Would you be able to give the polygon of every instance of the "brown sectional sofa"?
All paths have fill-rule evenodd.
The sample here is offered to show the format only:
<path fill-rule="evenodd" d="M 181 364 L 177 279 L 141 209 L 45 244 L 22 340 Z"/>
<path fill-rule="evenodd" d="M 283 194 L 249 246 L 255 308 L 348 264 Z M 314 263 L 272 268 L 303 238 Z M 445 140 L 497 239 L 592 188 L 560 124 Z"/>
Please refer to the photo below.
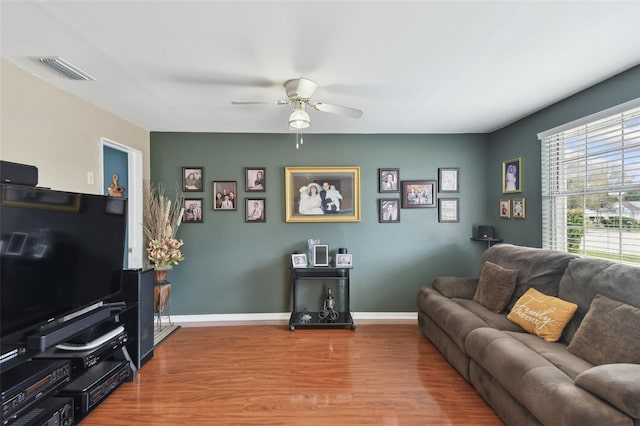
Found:
<path fill-rule="evenodd" d="M 439 277 L 418 292 L 418 321 L 421 331 L 440 351 L 452 365 L 478 392 L 508 425 L 640 425 L 640 322 L 640 268 L 599 259 L 581 258 L 570 254 L 540 249 L 503 244 L 488 249 L 482 256 L 482 266 L 487 261 L 518 272 L 514 291 L 505 309 L 499 313 L 492 312 L 474 300 L 479 278 Z M 559 342 L 550 342 L 525 331 L 506 317 L 514 305 L 529 287 L 577 305 L 577 310 L 563 331 Z M 588 321 L 584 321 L 590 307 L 597 305 Z M 584 320 L 579 337 L 574 338 Z"/>

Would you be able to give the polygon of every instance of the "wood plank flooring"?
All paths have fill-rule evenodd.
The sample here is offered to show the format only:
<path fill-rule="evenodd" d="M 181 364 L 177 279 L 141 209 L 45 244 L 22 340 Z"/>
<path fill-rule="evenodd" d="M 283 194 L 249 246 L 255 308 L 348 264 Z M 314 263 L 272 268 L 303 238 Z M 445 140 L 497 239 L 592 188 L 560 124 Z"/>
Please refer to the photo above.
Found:
<path fill-rule="evenodd" d="M 345 329 L 299 329 L 291 333 L 286 325 L 254 325 L 211 327 L 183 327 L 155 348 L 155 356 L 138 372 L 137 381 L 124 383 L 87 417 L 82 421 L 81 425 L 300 425 L 502 425 L 500 419 L 473 389 L 420 333 L 416 324 L 359 324 L 356 332 Z"/>

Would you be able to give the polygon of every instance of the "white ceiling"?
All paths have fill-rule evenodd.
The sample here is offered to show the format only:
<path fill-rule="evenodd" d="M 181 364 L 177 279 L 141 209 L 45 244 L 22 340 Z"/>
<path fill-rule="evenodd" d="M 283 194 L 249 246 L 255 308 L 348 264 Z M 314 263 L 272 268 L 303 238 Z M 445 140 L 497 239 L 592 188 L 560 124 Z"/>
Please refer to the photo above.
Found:
<path fill-rule="evenodd" d="M 286 100 L 282 83 L 291 78 L 306 77 L 320 84 L 311 100 L 362 109 L 365 113 L 359 120 L 309 109 L 312 122 L 309 133 L 464 133 L 493 131 L 555 102 L 640 63 L 640 0 L 632 1 L 143 1 L 1 1 L 1 57 L 34 74 L 150 131 L 287 133 L 291 105 L 231 105 L 231 100 Z M 60 56 L 97 78 L 96 83 L 65 80 L 32 59 L 36 56 Z"/>

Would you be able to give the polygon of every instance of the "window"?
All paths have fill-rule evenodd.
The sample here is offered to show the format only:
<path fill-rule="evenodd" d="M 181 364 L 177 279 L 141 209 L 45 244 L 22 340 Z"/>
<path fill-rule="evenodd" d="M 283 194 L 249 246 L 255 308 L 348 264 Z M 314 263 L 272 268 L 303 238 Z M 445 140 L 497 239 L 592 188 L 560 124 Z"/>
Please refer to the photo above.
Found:
<path fill-rule="evenodd" d="M 542 149 L 543 247 L 587 256 L 613 259 L 627 263 L 640 264 L 640 98 L 600 113 L 539 134 Z"/>

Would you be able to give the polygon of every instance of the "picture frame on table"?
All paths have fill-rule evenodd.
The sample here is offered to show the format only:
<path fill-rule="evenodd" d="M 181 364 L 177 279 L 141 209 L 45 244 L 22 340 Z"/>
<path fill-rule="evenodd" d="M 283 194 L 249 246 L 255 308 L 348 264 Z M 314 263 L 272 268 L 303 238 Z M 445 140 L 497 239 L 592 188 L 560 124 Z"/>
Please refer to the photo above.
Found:
<path fill-rule="evenodd" d="M 183 203 L 183 208 L 184 210 L 183 214 L 182 223 L 203 223 L 204 207 L 204 198 L 184 198 Z"/>
<path fill-rule="evenodd" d="M 389 193 L 400 192 L 400 174 L 399 168 L 379 168 L 379 179 L 378 183 L 380 193 Z"/>
<path fill-rule="evenodd" d="M 361 218 L 360 205 L 360 167 L 285 167 L 285 222 L 360 222 Z"/>
<path fill-rule="evenodd" d="M 518 157 L 510 160 L 504 161 L 502 165 L 502 193 L 518 193 L 522 192 L 523 181 L 522 166 L 522 157 Z"/>
<path fill-rule="evenodd" d="M 514 198 L 512 201 L 512 214 L 514 219 L 525 219 L 526 217 L 526 213 L 525 198 Z"/>
<path fill-rule="evenodd" d="M 336 254 L 336 267 L 339 268 L 351 268 L 353 267 L 352 262 L 352 254 L 341 253 L 337 253 L 339 254 Z"/>
<path fill-rule="evenodd" d="M 438 198 L 438 223 L 460 223 L 459 202 L 459 198 Z"/>
<path fill-rule="evenodd" d="M 246 192 L 266 192 L 266 167 L 245 167 L 245 188 Z"/>
<path fill-rule="evenodd" d="M 245 200 L 245 222 L 258 223 L 262 223 L 266 222 L 266 198 L 251 198 L 247 197 Z"/>
<path fill-rule="evenodd" d="M 313 245 L 313 251 L 312 249 L 313 257 L 313 267 L 324 266 L 329 266 L 329 249 L 328 245 L 323 244 Z"/>
<path fill-rule="evenodd" d="M 400 199 L 383 198 L 379 200 L 379 223 L 400 223 Z"/>
<path fill-rule="evenodd" d="M 307 258 L 305 253 L 297 253 L 291 255 L 292 265 L 293 268 L 306 268 L 308 265 Z"/>
<path fill-rule="evenodd" d="M 402 208 L 432 208 L 436 206 L 436 188 L 437 182 L 434 180 L 412 180 L 408 181 L 402 181 Z"/>
<path fill-rule="evenodd" d="M 510 219 L 511 215 L 511 204 L 509 199 L 501 199 L 499 202 L 499 214 L 501 218 Z"/>
<path fill-rule="evenodd" d="M 212 184 L 213 196 L 212 209 L 216 211 L 233 211 L 237 210 L 237 181 L 213 181 Z"/>
<path fill-rule="evenodd" d="M 444 168 L 438 168 L 438 192 L 443 193 L 459 193 L 459 178 L 460 168 L 450 167 Z"/>
<path fill-rule="evenodd" d="M 204 167 L 197 167 L 191 166 L 189 167 L 182 167 L 182 192 L 203 192 L 204 172 Z"/>

